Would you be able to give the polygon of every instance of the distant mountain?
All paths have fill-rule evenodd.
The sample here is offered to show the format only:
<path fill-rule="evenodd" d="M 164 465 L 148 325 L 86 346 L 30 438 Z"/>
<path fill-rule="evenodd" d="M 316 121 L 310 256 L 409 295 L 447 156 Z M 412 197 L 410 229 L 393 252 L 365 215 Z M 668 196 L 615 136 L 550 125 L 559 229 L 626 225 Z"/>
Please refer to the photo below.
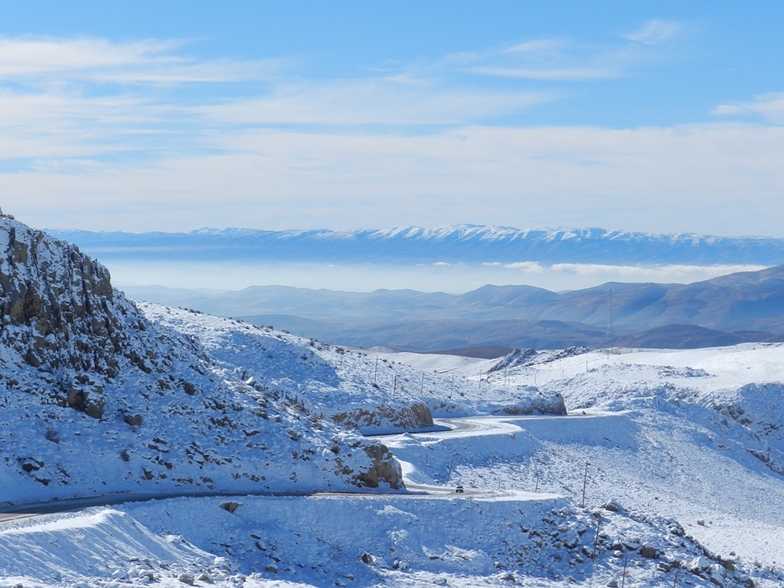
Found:
<path fill-rule="evenodd" d="M 451 225 L 433 229 L 402 227 L 386 230 L 361 230 L 342 232 L 326 230 L 298 231 L 269 231 L 246 229 L 204 229 L 187 233 L 153 233 L 92 232 L 73 230 L 50 230 L 51 234 L 80 246 L 84 251 L 105 261 L 115 259 L 274 261 L 296 261 L 346 263 L 509 263 L 533 261 L 545 264 L 561 263 L 634 264 L 689 264 L 693 265 L 738 264 L 774 265 L 784 263 L 784 239 L 760 237 L 721 237 L 685 233 L 663 234 L 620 231 L 596 228 L 574 229 L 541 229 L 523 230 L 507 227 L 464 225 Z"/>
<path fill-rule="evenodd" d="M 683 348 L 734 344 L 753 341 L 779 341 L 784 339 L 784 265 L 760 271 L 739 273 L 692 284 L 645 284 L 611 283 L 583 290 L 561 293 L 525 286 L 485 286 L 462 295 L 383 290 L 367 293 L 314 290 L 286 287 L 255 287 L 236 292 L 199 292 L 183 290 L 129 288 L 129 295 L 169 304 L 189 307 L 224 316 L 241 317 L 257 324 L 272 324 L 295 333 L 337 343 L 368 347 L 379 345 L 418 351 L 488 347 L 560 348 L 576 345 L 616 345 Z"/>

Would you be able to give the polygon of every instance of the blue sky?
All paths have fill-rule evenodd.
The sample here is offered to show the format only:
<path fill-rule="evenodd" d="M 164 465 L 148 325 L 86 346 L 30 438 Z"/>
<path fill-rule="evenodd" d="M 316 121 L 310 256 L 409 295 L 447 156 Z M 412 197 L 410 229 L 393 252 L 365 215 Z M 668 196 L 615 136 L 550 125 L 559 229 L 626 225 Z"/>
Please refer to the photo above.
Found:
<path fill-rule="evenodd" d="M 641 231 L 784 236 L 784 72 L 783 3 L 779 2 L 341 2 L 5 2 L 0 5 L 0 207 L 34 226 L 98 230 L 175 231 L 214 227 L 356 229 L 472 223 L 532 227 L 600 227 Z"/>

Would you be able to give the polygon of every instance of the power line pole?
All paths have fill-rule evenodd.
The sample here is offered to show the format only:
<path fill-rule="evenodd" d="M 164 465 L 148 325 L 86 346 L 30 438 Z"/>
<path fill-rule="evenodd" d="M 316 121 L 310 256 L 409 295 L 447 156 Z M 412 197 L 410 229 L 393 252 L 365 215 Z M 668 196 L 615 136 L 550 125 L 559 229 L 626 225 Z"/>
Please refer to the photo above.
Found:
<path fill-rule="evenodd" d="M 608 350 L 614 341 L 613 324 L 613 290 L 612 287 L 609 291 L 609 323 L 607 337 L 607 344 Z"/>
<path fill-rule="evenodd" d="M 585 467 L 584 480 L 582 492 L 582 497 L 581 508 L 585 508 L 585 498 L 587 482 L 587 478 L 589 465 L 589 462 L 586 462 Z"/>

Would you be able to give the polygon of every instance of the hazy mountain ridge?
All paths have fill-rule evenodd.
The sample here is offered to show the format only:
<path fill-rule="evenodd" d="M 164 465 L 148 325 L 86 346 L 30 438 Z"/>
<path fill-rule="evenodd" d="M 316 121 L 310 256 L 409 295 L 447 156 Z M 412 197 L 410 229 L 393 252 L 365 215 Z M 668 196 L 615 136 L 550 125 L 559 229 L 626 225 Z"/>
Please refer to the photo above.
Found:
<path fill-rule="evenodd" d="M 494 346 L 505 347 L 559 348 L 577 345 L 601 346 L 616 345 L 681 348 L 734 344 L 754 341 L 767 342 L 784 340 L 784 265 L 755 272 L 738 273 L 691 284 L 655 284 L 611 283 L 583 290 L 559 293 L 528 286 L 485 286 L 465 294 L 427 293 L 405 290 L 379 290 L 367 293 L 314 290 L 278 286 L 249 288 L 234 292 L 204 292 L 158 288 L 130 288 L 131 295 L 172 305 L 190 307 L 219 315 L 241 317 L 256 324 L 270 324 L 300 334 L 338 343 L 368 347 L 378 345 L 422 351 Z"/>
<path fill-rule="evenodd" d="M 683 233 L 662 234 L 588 228 L 582 229 L 541 229 L 521 230 L 516 228 L 475 225 L 451 225 L 433 229 L 402 227 L 386 230 L 333 231 L 327 230 L 295 231 L 271 231 L 248 229 L 203 229 L 186 233 L 149 233 L 93 232 L 77 230 L 49 230 L 51 234 L 77 244 L 90 254 L 105 259 L 120 259 L 247 260 L 349 263 L 499 263 L 536 262 L 544 264 L 579 263 L 613 265 L 658 264 L 689 264 L 694 265 L 739 264 L 775 265 L 784 262 L 784 239 L 761 237 L 724 237 Z"/>

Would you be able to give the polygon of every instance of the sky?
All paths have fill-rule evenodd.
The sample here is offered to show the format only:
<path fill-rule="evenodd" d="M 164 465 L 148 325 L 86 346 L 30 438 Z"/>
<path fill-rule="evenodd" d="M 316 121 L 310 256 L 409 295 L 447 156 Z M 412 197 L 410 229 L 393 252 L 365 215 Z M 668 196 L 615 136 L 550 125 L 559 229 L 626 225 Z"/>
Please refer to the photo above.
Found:
<path fill-rule="evenodd" d="M 739 3 L 719 0 L 637 2 L 413 1 L 342 2 L 260 1 L 9 2 L 0 0 L 0 207 L 34 227 L 143 232 L 242 227 L 276 230 L 322 228 L 339 230 L 476 223 L 519 227 L 599 227 L 624 230 L 784 237 L 784 66 L 784 3 L 777 0 Z"/>

